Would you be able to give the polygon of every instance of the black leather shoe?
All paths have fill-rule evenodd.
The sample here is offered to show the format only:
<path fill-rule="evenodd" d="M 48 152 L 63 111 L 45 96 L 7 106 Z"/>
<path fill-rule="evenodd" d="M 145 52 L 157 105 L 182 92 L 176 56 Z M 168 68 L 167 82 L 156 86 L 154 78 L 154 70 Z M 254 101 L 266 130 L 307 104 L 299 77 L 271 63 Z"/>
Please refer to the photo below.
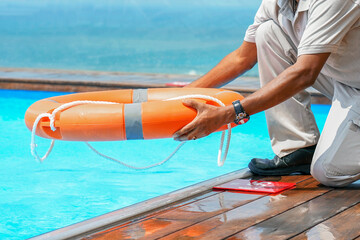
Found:
<path fill-rule="evenodd" d="M 299 149 L 292 153 L 281 158 L 276 155 L 272 160 L 256 158 L 252 159 L 248 166 L 251 171 L 255 174 L 259 175 L 272 176 L 289 175 L 295 173 L 310 174 L 310 167 L 312 159 L 316 146 L 316 145 L 308 147 Z"/>

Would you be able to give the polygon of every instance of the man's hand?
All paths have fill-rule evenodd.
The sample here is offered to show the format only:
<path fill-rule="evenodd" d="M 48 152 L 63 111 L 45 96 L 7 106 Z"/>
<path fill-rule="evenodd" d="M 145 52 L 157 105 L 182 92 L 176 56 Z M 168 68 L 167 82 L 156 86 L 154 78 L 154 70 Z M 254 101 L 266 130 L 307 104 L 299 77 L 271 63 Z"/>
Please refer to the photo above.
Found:
<path fill-rule="evenodd" d="M 174 139 L 180 141 L 193 140 L 204 137 L 215 131 L 224 125 L 231 122 L 235 119 L 235 112 L 232 105 L 223 107 L 218 107 L 203 103 L 201 103 L 195 100 L 184 100 L 183 103 L 186 106 L 193 108 L 197 111 L 197 115 L 194 120 L 173 135 Z"/>

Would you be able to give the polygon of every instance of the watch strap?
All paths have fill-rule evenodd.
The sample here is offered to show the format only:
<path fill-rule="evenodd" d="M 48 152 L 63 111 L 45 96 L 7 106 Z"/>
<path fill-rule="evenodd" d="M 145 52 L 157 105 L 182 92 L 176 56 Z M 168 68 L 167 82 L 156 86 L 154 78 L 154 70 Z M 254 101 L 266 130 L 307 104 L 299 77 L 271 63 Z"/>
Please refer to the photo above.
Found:
<path fill-rule="evenodd" d="M 236 116 L 234 122 L 235 124 L 240 125 L 246 123 L 250 118 L 250 117 L 245 111 L 242 105 L 241 104 L 240 100 L 237 100 L 232 103 L 235 111 Z"/>

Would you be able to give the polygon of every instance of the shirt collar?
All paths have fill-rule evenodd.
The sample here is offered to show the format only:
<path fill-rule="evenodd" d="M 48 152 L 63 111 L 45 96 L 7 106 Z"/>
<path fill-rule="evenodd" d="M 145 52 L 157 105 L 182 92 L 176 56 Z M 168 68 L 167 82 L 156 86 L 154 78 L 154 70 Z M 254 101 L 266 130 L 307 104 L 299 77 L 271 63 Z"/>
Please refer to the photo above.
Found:
<path fill-rule="evenodd" d="M 277 3 L 280 8 L 279 13 L 286 17 L 287 18 L 291 21 L 293 21 L 294 17 L 294 14 L 290 4 L 291 3 L 289 2 L 293 0 L 279 0 L 278 1 Z"/>
<path fill-rule="evenodd" d="M 309 10 L 310 0 L 301 0 L 299 1 L 298 10 L 296 11 L 300 12 L 307 11 Z"/>
<path fill-rule="evenodd" d="M 295 16 L 295 15 L 293 12 L 291 4 L 292 4 L 292 0 L 278 0 L 278 2 L 277 3 L 280 8 L 279 13 L 286 17 L 287 18 L 291 21 L 293 21 Z M 308 11 L 309 7 L 310 0 L 300 0 L 298 4 L 297 11 L 298 12 Z"/>

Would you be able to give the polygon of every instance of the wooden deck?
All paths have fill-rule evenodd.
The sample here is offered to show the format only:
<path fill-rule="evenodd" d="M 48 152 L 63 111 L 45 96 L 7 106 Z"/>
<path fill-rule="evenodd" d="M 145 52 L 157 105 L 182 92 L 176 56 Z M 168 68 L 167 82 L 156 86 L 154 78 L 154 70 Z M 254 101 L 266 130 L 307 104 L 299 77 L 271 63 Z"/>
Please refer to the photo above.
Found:
<path fill-rule="evenodd" d="M 80 92 L 95 91 L 117 89 L 156 88 L 161 88 L 168 87 L 167 83 L 180 82 L 190 83 L 200 76 L 185 75 L 167 74 L 126 73 L 118 72 L 84 71 L 66 70 L 42 69 L 4 68 L 0 68 L 0 89 L 13 89 L 34 90 L 49 91 L 72 92 Z M 236 91 L 246 96 L 254 92 L 260 87 L 258 78 L 254 77 L 240 77 L 225 86 L 226 89 Z M 308 88 L 312 99 L 312 103 L 321 104 L 329 104 L 332 102 L 313 88 Z"/>
<path fill-rule="evenodd" d="M 310 176 L 304 175 L 296 176 L 272 177 L 255 177 L 251 178 L 272 181 L 297 182 L 296 188 L 285 191 L 278 195 L 252 194 L 224 191 L 219 192 L 207 191 L 199 196 L 144 216 L 138 217 L 120 225 L 86 236 L 81 239 L 105 240 L 116 239 L 230 239 L 322 239 L 330 240 L 335 239 L 360 239 L 360 183 L 356 183 L 346 188 L 336 189 L 322 186 Z"/>

